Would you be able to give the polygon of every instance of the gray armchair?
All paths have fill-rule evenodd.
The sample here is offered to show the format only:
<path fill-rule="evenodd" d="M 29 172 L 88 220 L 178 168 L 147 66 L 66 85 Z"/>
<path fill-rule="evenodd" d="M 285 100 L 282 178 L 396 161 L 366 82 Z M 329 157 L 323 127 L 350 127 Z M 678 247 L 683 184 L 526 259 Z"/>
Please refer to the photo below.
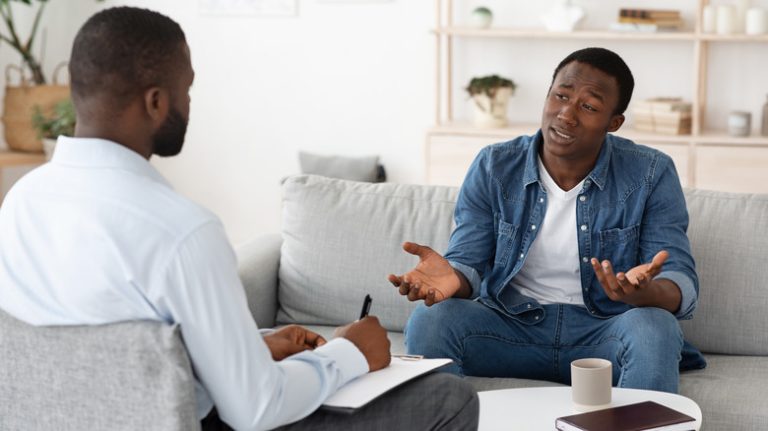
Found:
<path fill-rule="evenodd" d="M 0 310 L 0 430 L 196 430 L 200 427 L 195 410 L 194 380 L 190 364 L 178 327 L 154 322 L 142 321 L 96 326 L 35 327 L 22 322 Z"/>

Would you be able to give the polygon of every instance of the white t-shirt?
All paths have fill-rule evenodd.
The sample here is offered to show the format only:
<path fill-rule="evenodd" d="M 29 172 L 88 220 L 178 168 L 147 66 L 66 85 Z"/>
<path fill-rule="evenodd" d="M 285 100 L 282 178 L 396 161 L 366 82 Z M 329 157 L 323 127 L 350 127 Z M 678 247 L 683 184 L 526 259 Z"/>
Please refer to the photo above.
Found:
<path fill-rule="evenodd" d="M 338 338 L 311 352 L 304 352 L 275 363 L 248 309 L 244 289 L 238 277 L 236 257 L 218 217 L 176 193 L 146 159 L 119 144 L 99 139 L 77 139 L 60 137 L 52 161 L 25 176 L 11 190 L 0 208 L 0 308 L 19 319 L 35 325 L 99 324 L 146 319 L 179 324 L 197 379 L 198 418 L 207 415 L 214 402 L 221 418 L 235 429 L 269 429 L 306 417 L 343 384 L 369 371 L 364 355 L 350 341 Z"/>
<path fill-rule="evenodd" d="M 548 198 L 546 212 L 536 238 L 530 248 L 525 262 L 519 273 L 513 278 L 511 285 L 521 293 L 534 299 L 543 304 L 562 303 L 584 305 L 582 293 L 576 219 L 576 208 L 577 198 L 583 186 L 583 180 L 571 190 L 565 191 L 558 186 L 539 159 L 538 164 L 540 177 Z"/>

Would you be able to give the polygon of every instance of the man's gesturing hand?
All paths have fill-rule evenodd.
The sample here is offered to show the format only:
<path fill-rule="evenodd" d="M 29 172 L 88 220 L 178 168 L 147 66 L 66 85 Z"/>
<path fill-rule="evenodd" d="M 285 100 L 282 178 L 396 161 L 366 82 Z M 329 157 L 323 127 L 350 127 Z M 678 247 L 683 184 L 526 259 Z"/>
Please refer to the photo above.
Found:
<path fill-rule="evenodd" d="M 398 289 L 401 295 L 407 296 L 410 301 L 424 300 L 426 305 L 429 306 L 454 296 L 462 287 L 462 280 L 447 260 L 429 247 L 410 242 L 403 243 L 403 248 L 407 253 L 418 256 L 420 260 L 414 269 L 401 276 L 390 274 L 387 279 Z"/>
<path fill-rule="evenodd" d="M 297 325 L 290 325 L 281 328 L 270 334 L 264 336 L 263 338 L 269 349 L 274 360 L 279 361 L 287 357 L 305 350 L 310 350 L 325 344 L 326 340 L 318 334 Z"/>
<path fill-rule="evenodd" d="M 656 305 L 654 300 L 655 292 L 651 291 L 654 277 L 659 274 L 664 263 L 669 256 L 668 252 L 662 250 L 654 256 L 651 262 L 636 266 L 625 273 L 621 272 L 614 274 L 611 262 L 607 260 L 599 262 L 596 258 L 592 258 L 591 262 L 597 278 L 609 298 L 614 301 L 620 301 L 631 305 L 640 306 Z"/>

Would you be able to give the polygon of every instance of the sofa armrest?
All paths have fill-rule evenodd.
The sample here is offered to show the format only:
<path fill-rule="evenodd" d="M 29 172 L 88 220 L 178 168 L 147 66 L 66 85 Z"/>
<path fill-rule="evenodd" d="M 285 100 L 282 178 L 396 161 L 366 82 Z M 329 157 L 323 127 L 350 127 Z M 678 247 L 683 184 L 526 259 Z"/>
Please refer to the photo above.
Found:
<path fill-rule="evenodd" d="M 277 298 L 278 272 L 282 239 L 281 234 L 267 234 L 259 237 L 237 248 L 236 252 L 238 259 L 239 275 L 245 290 L 249 308 L 259 328 L 269 328 L 274 326 L 277 309 Z"/>

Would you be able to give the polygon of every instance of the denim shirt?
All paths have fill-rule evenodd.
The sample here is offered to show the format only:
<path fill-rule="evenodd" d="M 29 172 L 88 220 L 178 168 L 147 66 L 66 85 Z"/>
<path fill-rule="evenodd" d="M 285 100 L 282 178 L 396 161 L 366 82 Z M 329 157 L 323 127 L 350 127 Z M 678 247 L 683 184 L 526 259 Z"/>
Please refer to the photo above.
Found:
<path fill-rule="evenodd" d="M 668 250 L 669 257 L 656 277 L 674 282 L 682 292 L 682 302 L 676 318 L 690 319 L 697 302 L 698 281 L 687 235 L 688 217 L 685 200 L 674 165 L 670 157 L 658 151 L 608 133 L 603 143 L 596 164 L 584 181 L 576 203 L 576 220 L 582 293 L 585 306 L 595 317 L 606 318 L 622 313 L 634 307 L 608 298 L 596 277 L 590 262 L 591 257 L 610 260 L 616 272 L 628 270 L 642 263 L 648 263 L 660 250 Z M 539 176 L 537 160 L 543 137 L 541 131 L 536 134 L 485 147 L 471 164 L 459 194 L 455 210 L 455 226 L 445 256 L 456 269 L 462 272 L 471 285 L 474 299 L 526 324 L 534 324 L 544 317 L 544 309 L 537 301 L 520 293 L 510 283 L 524 265 L 546 211 L 548 198 Z"/>

